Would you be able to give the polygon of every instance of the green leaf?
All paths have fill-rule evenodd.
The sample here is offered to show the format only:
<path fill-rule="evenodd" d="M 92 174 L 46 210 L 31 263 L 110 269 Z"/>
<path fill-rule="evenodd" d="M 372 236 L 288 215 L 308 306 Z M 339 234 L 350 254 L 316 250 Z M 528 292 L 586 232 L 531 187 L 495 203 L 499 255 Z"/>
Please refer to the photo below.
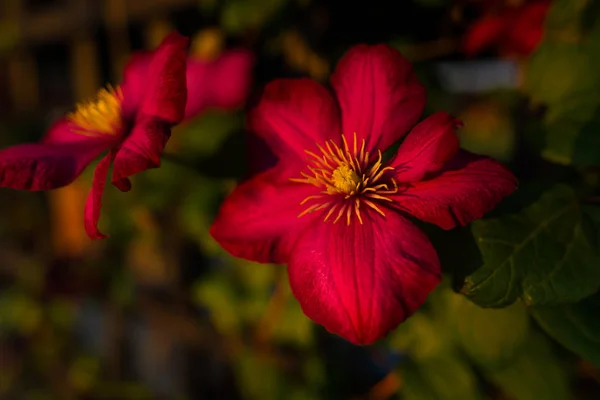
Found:
<path fill-rule="evenodd" d="M 565 347 L 598 366 L 600 366 L 600 293 L 598 293 L 593 296 L 579 303 L 557 307 L 531 307 L 530 312 L 542 328 L 551 336 Z"/>
<path fill-rule="evenodd" d="M 551 108 L 543 120 L 546 131 L 546 137 L 542 156 L 550 161 L 567 165 L 571 164 L 578 165 L 600 165 L 600 119 L 596 116 L 600 107 L 600 97 L 594 89 L 593 92 L 577 93 L 567 100 Z"/>
<path fill-rule="evenodd" d="M 581 45 L 574 43 L 553 42 L 546 40 L 531 57 L 525 71 L 525 88 L 534 101 L 550 105 L 554 105 L 570 97 L 573 93 L 582 92 L 598 83 L 598 75 L 594 72 L 595 68 L 589 55 Z"/>
<path fill-rule="evenodd" d="M 515 303 L 508 307 L 499 309 L 482 308 L 468 300 L 463 296 L 447 291 L 445 298 L 447 310 L 446 316 L 456 338 L 465 353 L 479 366 L 496 367 L 511 362 L 521 350 L 530 330 L 529 315 L 521 303 Z"/>
<path fill-rule="evenodd" d="M 543 194 L 540 199 L 519 213 L 494 219 L 476 221 L 471 227 L 481 252 L 484 265 L 468 277 L 461 291 L 477 304 L 486 307 L 504 307 L 521 298 L 527 305 L 554 305 L 576 302 L 596 292 L 600 286 L 600 260 L 594 247 L 589 242 L 582 227 L 582 216 L 580 206 L 572 189 L 563 185 L 557 185 Z"/>
<path fill-rule="evenodd" d="M 516 400 L 568 400 L 574 398 L 569 391 L 569 385 L 565 371 L 562 367 L 559 359 L 554 355 L 546 338 L 538 334 L 531 334 L 518 357 L 510 364 L 501 369 L 483 371 L 484 375 L 491 381 Z"/>
<path fill-rule="evenodd" d="M 476 377 L 470 365 L 454 353 L 442 353 L 435 357 L 419 362 L 410 362 L 400 368 L 400 372 L 404 384 L 401 392 L 404 400 L 436 400 L 443 399 L 451 400 L 478 399 L 482 397 L 478 390 Z"/>

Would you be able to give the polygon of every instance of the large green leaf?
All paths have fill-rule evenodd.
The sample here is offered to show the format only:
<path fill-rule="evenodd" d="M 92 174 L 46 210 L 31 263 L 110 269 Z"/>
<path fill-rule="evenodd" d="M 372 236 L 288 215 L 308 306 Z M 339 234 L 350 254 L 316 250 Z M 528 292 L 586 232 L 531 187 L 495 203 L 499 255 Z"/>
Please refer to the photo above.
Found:
<path fill-rule="evenodd" d="M 531 307 L 530 312 L 542 328 L 551 336 L 567 348 L 600 367 L 600 293 L 599 293 L 579 303 L 557 307 Z"/>
<path fill-rule="evenodd" d="M 501 369 L 488 369 L 483 372 L 489 380 L 497 385 L 512 398 L 516 400 L 568 400 L 573 398 L 570 392 L 566 372 L 562 367 L 560 361 L 553 353 L 546 338 L 538 334 L 531 334 L 519 355 L 513 362 Z"/>
<path fill-rule="evenodd" d="M 505 308 L 497 309 L 483 308 L 469 301 L 463 296 L 448 291 L 445 300 L 447 313 L 445 314 L 452 332 L 464 351 L 477 365 L 491 367 L 495 367 L 506 364 L 512 361 L 522 349 L 524 343 L 529 334 L 529 316 L 525 308 L 520 302 Z"/>
<path fill-rule="evenodd" d="M 600 286 L 600 259 L 595 248 L 589 242 L 582 227 L 582 216 L 579 203 L 572 189 L 563 185 L 557 185 L 542 195 L 539 200 L 519 213 L 494 219 L 476 221 L 472 227 L 475 239 L 478 243 L 484 263 L 482 267 L 466 278 L 462 293 L 481 306 L 490 307 L 503 307 L 521 298 L 527 305 L 554 305 L 576 302 L 596 292 Z"/>

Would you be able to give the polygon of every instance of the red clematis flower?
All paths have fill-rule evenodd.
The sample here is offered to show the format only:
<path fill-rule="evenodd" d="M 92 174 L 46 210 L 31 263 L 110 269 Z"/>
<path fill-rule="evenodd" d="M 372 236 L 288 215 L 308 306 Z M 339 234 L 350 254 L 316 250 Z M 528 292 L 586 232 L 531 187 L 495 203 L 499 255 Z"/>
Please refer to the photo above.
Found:
<path fill-rule="evenodd" d="M 533 0 L 518 6 L 506 6 L 499 9 L 487 10 L 484 15 L 472 24 L 465 34 L 463 41 L 463 50 L 466 55 L 472 56 L 495 45 L 502 56 L 527 56 L 535 50 L 543 37 L 545 18 L 550 4 L 550 0 Z"/>
<path fill-rule="evenodd" d="M 249 53 L 242 51 L 232 51 L 211 62 L 187 58 L 188 39 L 176 33 L 171 33 L 155 51 L 134 53 L 125 69 L 122 87 L 102 89 L 92 101 L 78 105 L 76 110 L 54 124 L 40 143 L 19 145 L 0 151 L 0 187 L 34 191 L 55 189 L 69 184 L 99 155 L 108 150 L 95 169 L 92 189 L 86 204 L 85 217 L 86 232 L 93 240 L 107 237 L 98 230 L 102 195 L 111 162 L 114 166 L 111 181 L 119 190 L 128 191 L 132 187 L 128 177 L 145 170 L 159 166 L 161 154 L 170 136 L 172 127 L 186 118 L 190 118 L 209 107 L 234 107 L 240 105 L 248 92 L 252 59 Z"/>
<path fill-rule="evenodd" d="M 281 79 L 268 84 L 261 100 L 249 117 L 250 128 L 266 141 L 278 157 L 278 164 L 238 186 L 224 202 L 211 230 L 212 236 L 232 255 L 260 262 L 287 263 L 291 288 L 307 316 L 355 344 L 368 344 L 384 336 L 423 304 L 427 295 L 439 282 L 441 273 L 437 255 L 426 235 L 406 218 L 410 215 L 448 230 L 481 217 L 517 187 L 516 178 L 495 160 L 460 151 L 455 130 L 461 123 L 445 113 L 437 113 L 416 125 L 390 161 L 384 161 L 382 153 L 403 136 L 418 120 L 425 106 L 425 89 L 418 81 L 408 61 L 395 50 L 385 45 L 371 46 L 360 45 L 351 49 L 340 61 L 332 77 L 333 95 L 317 82 L 307 79 Z"/>

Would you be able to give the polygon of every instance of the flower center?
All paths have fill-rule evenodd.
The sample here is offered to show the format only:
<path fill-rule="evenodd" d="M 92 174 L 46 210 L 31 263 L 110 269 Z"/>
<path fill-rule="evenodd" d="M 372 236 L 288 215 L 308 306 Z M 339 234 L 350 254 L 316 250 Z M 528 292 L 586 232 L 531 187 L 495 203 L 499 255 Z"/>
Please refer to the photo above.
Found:
<path fill-rule="evenodd" d="M 344 164 L 340 166 L 333 171 L 332 176 L 333 186 L 329 186 L 327 190 L 329 194 L 333 194 L 337 192 L 341 193 L 350 194 L 356 190 L 361 181 L 361 179 L 355 171 Z"/>
<path fill-rule="evenodd" d="M 343 147 L 338 146 L 334 141 L 327 141 L 324 146 L 317 144 L 321 154 L 305 151 L 310 157 L 310 163 L 307 167 L 309 171 L 301 173 L 302 178 L 291 178 L 291 181 L 313 185 L 321 189 L 320 194 L 312 195 L 304 199 L 301 204 L 310 203 L 298 217 L 320 210 L 328 208 L 329 210 L 324 219 L 325 222 L 334 215 L 333 223 L 337 222 L 345 215 L 348 226 L 355 215 L 362 225 L 362 219 L 360 208 L 363 204 L 385 217 L 385 214 L 377 203 L 393 201 L 387 195 L 398 192 L 398 185 L 388 172 L 395 170 L 390 166 L 383 167 L 381 150 L 377 152 L 377 156 L 369 154 L 365 149 L 365 140 L 363 139 L 359 150 L 356 132 L 353 145 L 351 149 L 344 135 L 342 135 Z"/>
<path fill-rule="evenodd" d="M 102 88 L 95 97 L 87 101 L 77 104 L 74 112 L 67 114 L 67 118 L 77 126 L 76 132 L 86 135 L 109 134 L 114 135 L 118 133 L 122 126 L 121 104 L 123 96 L 121 90 L 117 85 L 116 89 L 109 85 L 106 89 Z"/>

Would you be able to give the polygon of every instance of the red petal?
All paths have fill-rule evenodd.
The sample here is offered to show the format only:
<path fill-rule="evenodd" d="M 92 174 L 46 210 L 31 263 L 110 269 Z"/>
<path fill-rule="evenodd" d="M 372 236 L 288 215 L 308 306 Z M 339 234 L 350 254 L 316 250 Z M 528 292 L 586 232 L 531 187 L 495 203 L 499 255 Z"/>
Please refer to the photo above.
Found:
<path fill-rule="evenodd" d="M 235 256 L 259 262 L 270 263 L 284 263 L 288 260 L 289 252 L 302 230 L 311 220 L 311 214 L 298 218 L 298 216 L 306 207 L 299 204 L 307 197 L 318 193 L 318 189 L 310 185 L 290 182 L 289 178 L 290 174 L 282 173 L 278 166 L 268 171 L 258 175 L 237 187 L 221 206 L 219 213 L 210 230 L 212 237 L 226 250 Z"/>
<path fill-rule="evenodd" d="M 425 302 L 426 297 L 440 281 L 441 275 L 437 254 L 425 234 L 404 218 L 390 210 L 384 218 L 367 211 L 363 212 L 364 225 L 354 221 L 350 225 L 317 221 L 306 230 L 294 249 L 288 266 L 291 288 L 306 315 L 332 332 L 355 344 L 369 344 L 383 337 L 408 317 Z"/>
<path fill-rule="evenodd" d="M 518 186 L 517 180 L 511 172 L 495 160 L 461 150 L 440 175 L 430 180 L 417 182 L 407 189 L 394 196 L 395 203 L 397 207 L 423 221 L 435 224 L 444 229 L 451 229 L 460 225 L 464 226 L 474 220 L 482 217 L 491 210 L 506 196 L 512 193 Z"/>
<path fill-rule="evenodd" d="M 252 53 L 244 50 L 234 50 L 223 53 L 218 59 L 212 61 L 206 61 L 189 58 L 187 64 L 187 78 L 188 98 L 185 113 L 185 118 L 191 118 L 200 113 L 205 109 L 210 107 L 223 108 L 235 108 L 241 106 L 245 100 L 250 88 L 253 60 Z"/>
<path fill-rule="evenodd" d="M 112 152 L 100 160 L 94 172 L 93 184 L 85 206 L 85 229 L 88 235 L 92 239 L 103 239 L 108 237 L 108 236 L 100 232 L 97 226 L 99 221 L 102 203 L 102 198 L 110 164 L 114 157 L 114 153 Z"/>
<path fill-rule="evenodd" d="M 131 186 L 125 181 L 128 177 L 148 169 L 159 167 L 161 154 L 170 136 L 171 130 L 171 124 L 159 119 L 147 117 L 143 117 L 137 121 L 130 134 L 121 145 L 115 157 L 112 181 L 120 190 Z"/>
<path fill-rule="evenodd" d="M 465 34 L 462 45 L 463 51 L 467 56 L 473 56 L 501 40 L 502 37 L 510 27 L 511 21 L 510 15 L 505 13 L 501 13 L 483 17 L 472 24 Z"/>
<path fill-rule="evenodd" d="M 402 137 L 418 120 L 425 107 L 426 99 L 425 89 L 419 82 L 410 63 L 396 50 L 386 45 L 369 46 L 359 45 L 349 50 L 339 63 L 331 79 L 341 107 L 343 131 L 350 138 L 355 131 L 359 140 L 365 138 L 368 151 L 387 149 L 390 145 Z"/>
<path fill-rule="evenodd" d="M 186 78 L 186 67 L 187 49 L 189 40 L 175 32 L 165 38 L 159 47 L 152 53 L 141 53 L 133 56 L 125 69 L 123 85 L 124 102 L 123 106 L 124 114 L 129 115 L 136 110 L 140 113 L 159 118 L 174 124 L 180 122 L 183 118 L 187 99 Z"/>
<path fill-rule="evenodd" d="M 113 137 L 93 137 L 72 133 L 66 120 L 61 120 L 52 127 L 43 142 L 18 145 L 0 151 L 0 187 L 31 191 L 55 189 L 69 184 L 101 153 L 115 144 Z"/>
<path fill-rule="evenodd" d="M 432 115 L 417 125 L 409 134 L 400 147 L 390 165 L 396 168 L 396 177 L 399 182 L 412 182 L 421 180 L 426 174 L 439 171 L 456 153 L 459 148 L 459 140 L 454 130 L 461 125 L 460 121 L 443 112 L 439 112 Z"/>
<path fill-rule="evenodd" d="M 66 118 L 61 118 L 54 123 L 48 130 L 40 142 L 50 144 L 64 144 L 88 142 L 93 139 L 103 139 L 109 141 L 114 140 L 115 142 L 119 139 L 111 135 L 107 135 L 98 137 L 97 136 L 93 137 L 78 132 L 78 128 Z"/>
<path fill-rule="evenodd" d="M 550 3 L 549 1 L 532 2 L 525 5 L 511 23 L 511 28 L 508 32 L 507 44 L 512 48 L 513 53 L 519 55 L 526 56 L 535 50 L 542 39 L 544 34 L 544 25 L 545 19 Z"/>
<path fill-rule="evenodd" d="M 329 92 L 321 84 L 309 79 L 279 79 L 269 83 L 266 87 L 260 102 L 250 115 L 248 121 L 250 129 L 263 138 L 278 157 L 283 160 L 287 159 L 291 156 L 305 158 L 305 149 L 315 149 L 317 143 L 321 144 L 330 139 L 340 140 L 339 110 L 335 101 Z"/>
<path fill-rule="evenodd" d="M 154 51 L 137 51 L 129 59 L 124 69 L 121 85 L 123 94 L 122 107 L 123 114 L 131 118 L 134 118 L 146 92 L 148 83 L 146 78 L 149 65 L 153 58 Z"/>

